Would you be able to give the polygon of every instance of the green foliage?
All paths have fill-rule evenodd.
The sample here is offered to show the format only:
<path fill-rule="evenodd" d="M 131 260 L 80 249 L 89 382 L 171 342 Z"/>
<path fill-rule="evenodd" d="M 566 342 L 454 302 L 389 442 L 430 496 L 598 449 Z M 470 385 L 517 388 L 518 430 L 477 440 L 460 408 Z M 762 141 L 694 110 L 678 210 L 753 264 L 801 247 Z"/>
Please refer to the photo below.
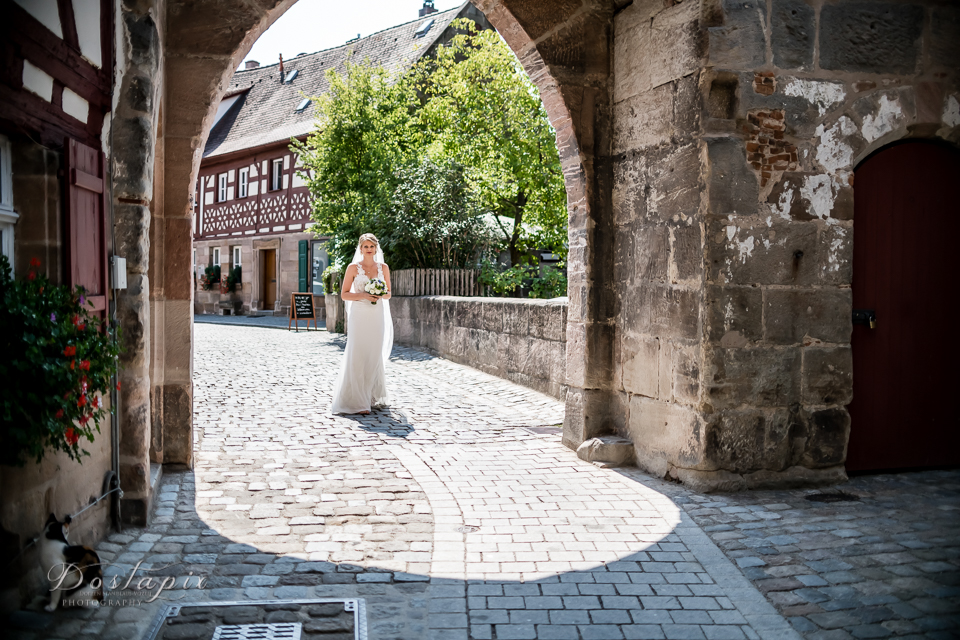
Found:
<path fill-rule="evenodd" d="M 226 280 L 226 285 L 227 291 L 232 292 L 236 290 L 237 285 L 241 284 L 242 280 L 242 269 L 241 265 L 235 265 L 230 271 Z"/>
<path fill-rule="evenodd" d="M 412 80 L 425 99 L 418 117 L 433 152 L 453 159 L 465 167 L 468 181 L 485 209 L 513 220 L 513 225 L 497 224 L 510 253 L 512 265 L 518 264 L 527 248 L 545 248 L 565 256 L 567 240 L 566 196 L 554 131 L 549 122 L 537 90 L 510 49 L 495 31 L 481 31 L 468 19 L 453 23 L 463 31 L 437 50 L 435 57 L 421 60 L 413 69 Z"/>
<path fill-rule="evenodd" d="M 547 299 L 565 296 L 567 291 L 567 278 L 559 268 L 549 267 L 544 267 L 542 276 L 537 266 L 522 263 L 508 267 L 504 267 L 485 260 L 482 265 L 479 280 L 481 284 L 489 286 L 494 296 L 503 297 L 518 295 L 522 287 L 529 289 L 529 297 Z"/>
<path fill-rule="evenodd" d="M 560 297 L 567 295 L 567 279 L 559 265 L 555 267 L 544 266 L 541 274 L 531 280 L 530 287 L 531 291 L 529 297 L 534 298 L 548 299 Z"/>
<path fill-rule="evenodd" d="M 419 164 L 399 171 L 400 179 L 390 208 L 384 217 L 389 223 L 380 238 L 390 249 L 391 261 L 395 269 L 422 267 L 445 268 L 460 268 L 475 265 L 479 255 L 486 253 L 496 239 L 475 194 L 468 189 L 464 174 L 464 168 L 451 160 L 437 162 L 425 157 Z"/>
<path fill-rule="evenodd" d="M 221 265 L 212 265 L 205 268 L 204 275 L 201 279 L 201 285 L 204 290 L 212 290 L 220 286 L 221 274 Z"/>
<path fill-rule="evenodd" d="M 91 443 L 107 413 L 103 398 L 111 390 L 112 378 L 118 371 L 119 343 L 99 319 L 91 314 L 82 289 L 51 284 L 46 276 L 35 271 L 41 264 L 35 258 L 31 263 L 31 270 L 25 279 L 13 281 L 8 259 L 0 256 L 0 347 L 4 354 L 0 366 L 0 464 L 22 466 L 31 458 L 39 463 L 48 449 L 64 451 L 75 461 L 89 454 L 78 445 L 82 437 Z"/>
<path fill-rule="evenodd" d="M 317 126 L 305 143 L 294 141 L 291 148 L 300 156 L 312 197 L 313 232 L 331 237 L 327 248 L 333 263 L 344 267 L 352 258 L 358 237 L 367 231 L 377 235 L 394 269 L 413 267 L 431 268 L 475 265 L 483 255 L 509 248 L 512 262 L 517 265 L 531 247 L 542 248 L 566 256 L 567 232 L 566 196 L 553 132 L 537 91 L 506 44 L 494 31 L 479 32 L 471 21 L 457 23 L 462 33 L 400 78 L 392 78 L 382 67 L 347 62 L 345 73 L 328 72 L 330 91 L 315 100 Z"/>
<path fill-rule="evenodd" d="M 331 264 L 322 273 L 321 278 L 325 293 L 340 294 L 340 285 L 342 281 L 342 272 L 338 266 Z"/>

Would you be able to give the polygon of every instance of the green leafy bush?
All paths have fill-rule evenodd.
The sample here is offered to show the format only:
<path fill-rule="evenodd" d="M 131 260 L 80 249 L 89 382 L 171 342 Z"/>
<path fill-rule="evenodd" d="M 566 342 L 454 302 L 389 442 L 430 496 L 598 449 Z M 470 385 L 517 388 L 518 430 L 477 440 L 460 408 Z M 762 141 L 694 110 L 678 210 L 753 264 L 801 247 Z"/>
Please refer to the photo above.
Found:
<path fill-rule="evenodd" d="M 242 275 L 242 270 L 241 265 L 235 265 L 230 271 L 226 280 L 226 287 L 227 291 L 231 292 L 235 291 L 237 287 L 242 281 L 241 277 Z"/>
<path fill-rule="evenodd" d="M 543 269 L 542 274 L 532 280 L 530 284 L 530 292 L 529 297 L 534 298 L 548 299 L 565 296 L 567 295 L 567 279 L 561 268 L 561 264 L 555 267 L 545 266 Z"/>
<path fill-rule="evenodd" d="M 65 451 L 74 461 L 89 453 L 78 445 L 82 437 L 91 443 L 107 413 L 103 399 L 111 388 L 113 376 L 118 372 L 119 343 L 101 320 L 91 314 L 82 289 L 52 284 L 44 274 L 35 272 L 41 263 L 35 258 L 25 279 L 12 280 L 9 262 L 4 255 L 0 260 L 0 346 L 4 354 L 0 362 L 0 464 L 22 466 L 30 459 L 40 462 L 48 449 Z"/>
<path fill-rule="evenodd" d="M 321 278 L 325 293 L 339 294 L 342 277 L 342 273 L 338 267 L 334 265 L 330 265 L 322 273 Z"/>
<path fill-rule="evenodd" d="M 212 290 L 220 286 L 221 270 L 220 265 L 212 265 L 205 268 L 204 276 L 201 279 L 201 285 L 204 290 Z"/>
<path fill-rule="evenodd" d="M 489 261 L 484 261 L 481 266 L 480 280 L 481 284 L 489 286 L 495 296 L 504 297 L 518 295 L 523 288 L 529 289 L 528 294 L 530 298 L 537 298 L 546 299 L 565 296 L 567 289 L 567 278 L 559 268 L 545 267 L 541 276 L 538 267 L 528 264 L 521 264 L 506 268 Z"/>

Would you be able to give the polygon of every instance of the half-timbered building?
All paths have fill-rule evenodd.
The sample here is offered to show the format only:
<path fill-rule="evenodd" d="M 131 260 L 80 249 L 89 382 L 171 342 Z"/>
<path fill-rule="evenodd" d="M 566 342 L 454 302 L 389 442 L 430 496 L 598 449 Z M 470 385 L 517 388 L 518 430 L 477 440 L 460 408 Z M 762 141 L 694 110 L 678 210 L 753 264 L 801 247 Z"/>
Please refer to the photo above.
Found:
<path fill-rule="evenodd" d="M 311 233 L 309 192 L 290 146 L 291 139 L 305 139 L 314 126 L 314 107 L 309 97 L 321 95 L 328 89 L 327 73 L 331 70 L 343 73 L 348 59 L 379 64 L 392 73 L 402 71 L 456 34 L 450 23 L 462 16 L 473 20 L 482 28 L 491 28 L 484 15 L 467 2 L 458 9 L 430 13 L 428 2 L 418 19 L 327 50 L 298 56 L 266 67 L 252 61 L 236 73 L 219 106 L 205 149 L 196 188 L 194 230 L 195 313 L 240 312 L 288 313 L 291 293 L 312 291 L 314 295 L 324 295 L 320 276 L 329 263 L 323 240 Z M 219 264 L 222 280 L 237 266 L 241 267 L 241 287 L 231 294 L 221 293 L 220 287 L 204 290 L 203 276 L 207 268 Z M 322 301 L 317 301 L 316 310 L 323 311 Z"/>

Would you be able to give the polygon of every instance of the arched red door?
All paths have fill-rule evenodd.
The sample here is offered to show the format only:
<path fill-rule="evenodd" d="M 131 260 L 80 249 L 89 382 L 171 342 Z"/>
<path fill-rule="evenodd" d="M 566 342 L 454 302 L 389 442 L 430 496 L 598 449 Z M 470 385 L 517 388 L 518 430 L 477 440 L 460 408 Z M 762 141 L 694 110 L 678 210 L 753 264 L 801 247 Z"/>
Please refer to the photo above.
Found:
<path fill-rule="evenodd" d="M 864 161 L 855 171 L 855 195 L 853 277 L 853 302 L 856 319 L 858 310 L 876 312 L 875 328 L 855 322 L 852 337 L 854 399 L 849 407 L 852 422 L 847 461 L 848 471 L 886 470 L 942 466 L 960 464 L 960 314 L 958 278 L 960 274 L 960 152 L 950 147 L 924 142 L 907 142 L 886 148 Z"/>

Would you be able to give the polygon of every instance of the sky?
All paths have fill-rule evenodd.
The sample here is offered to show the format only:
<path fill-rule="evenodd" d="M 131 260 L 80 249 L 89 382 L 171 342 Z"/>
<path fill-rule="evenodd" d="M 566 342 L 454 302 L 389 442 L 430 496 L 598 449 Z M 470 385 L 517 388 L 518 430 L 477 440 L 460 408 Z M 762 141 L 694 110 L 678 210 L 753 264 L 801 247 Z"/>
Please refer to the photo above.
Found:
<path fill-rule="evenodd" d="M 266 31 L 256 42 L 245 60 L 257 60 L 261 65 L 276 64 L 281 53 L 286 60 L 295 57 L 301 53 L 311 53 L 341 45 L 359 34 L 363 37 L 393 26 L 418 19 L 418 12 L 423 6 L 423 0 L 299 0 Z M 460 6 L 464 0 L 435 0 L 434 5 L 439 12 Z"/>

